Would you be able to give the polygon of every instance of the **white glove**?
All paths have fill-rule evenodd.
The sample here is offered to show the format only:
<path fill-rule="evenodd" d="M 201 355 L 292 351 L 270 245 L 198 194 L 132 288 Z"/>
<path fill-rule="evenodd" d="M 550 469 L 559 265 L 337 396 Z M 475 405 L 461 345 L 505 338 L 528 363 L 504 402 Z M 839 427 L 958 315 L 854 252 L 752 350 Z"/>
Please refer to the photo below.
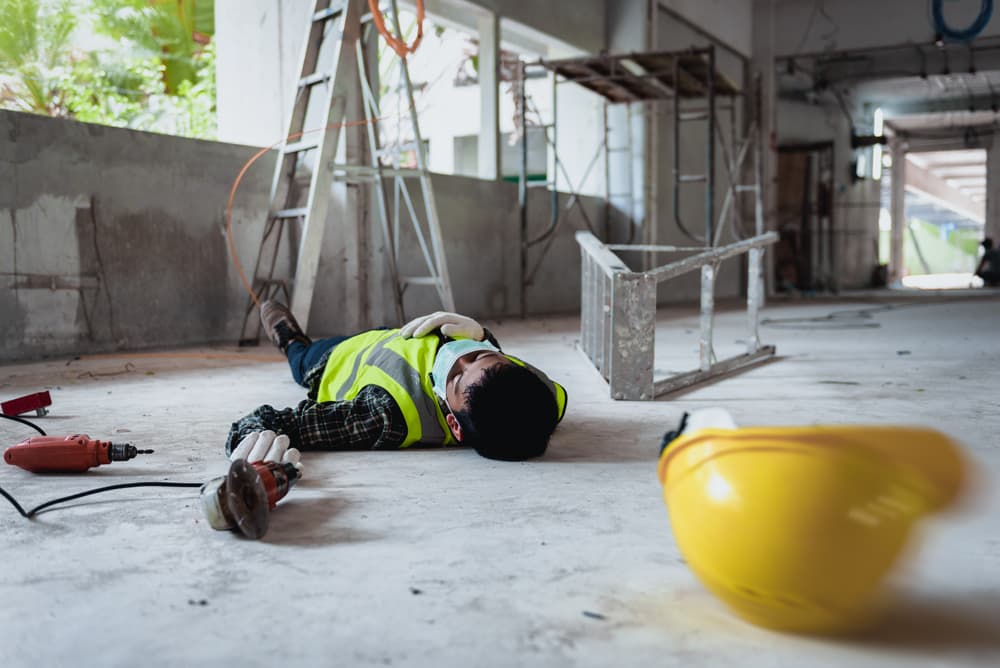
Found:
<path fill-rule="evenodd" d="M 400 333 L 403 338 L 421 337 L 439 329 L 444 336 L 455 338 L 459 337 L 473 339 L 477 341 L 482 341 L 484 337 L 483 327 L 473 319 L 459 314 L 448 312 L 441 311 L 415 318 L 401 328 Z"/>
<path fill-rule="evenodd" d="M 261 461 L 283 463 L 291 463 L 298 469 L 301 475 L 302 467 L 300 460 L 301 454 L 299 450 L 289 447 L 290 443 L 288 436 L 284 435 L 277 436 L 273 431 L 267 430 L 261 432 L 251 432 L 244 437 L 229 457 L 230 461 L 245 459 L 249 464 Z"/>

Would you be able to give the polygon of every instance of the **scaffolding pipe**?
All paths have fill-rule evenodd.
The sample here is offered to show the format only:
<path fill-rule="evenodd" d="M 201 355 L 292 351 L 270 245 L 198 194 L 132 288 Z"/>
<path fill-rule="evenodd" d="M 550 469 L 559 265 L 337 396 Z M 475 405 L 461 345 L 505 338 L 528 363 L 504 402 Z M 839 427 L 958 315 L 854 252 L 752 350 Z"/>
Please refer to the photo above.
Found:
<path fill-rule="evenodd" d="M 517 94 L 519 105 L 519 116 L 521 131 L 521 147 L 518 194 L 520 210 L 520 272 L 521 276 L 520 295 L 520 313 L 522 319 L 526 318 L 526 285 L 527 247 L 527 162 L 528 154 L 527 150 L 526 107 L 526 99 L 525 82 L 527 74 L 527 65 L 522 61 L 519 65 L 519 75 Z"/>

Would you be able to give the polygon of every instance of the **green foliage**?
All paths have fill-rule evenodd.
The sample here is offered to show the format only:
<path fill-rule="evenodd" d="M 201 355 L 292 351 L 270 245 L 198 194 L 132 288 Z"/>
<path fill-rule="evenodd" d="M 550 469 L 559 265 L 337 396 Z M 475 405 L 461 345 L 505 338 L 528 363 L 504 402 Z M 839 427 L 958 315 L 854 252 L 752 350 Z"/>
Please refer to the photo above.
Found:
<path fill-rule="evenodd" d="M 168 94 L 176 94 L 183 81 L 197 82 L 197 57 L 205 41 L 214 33 L 214 2 L 187 0 L 153 0 L 92 0 L 94 12 L 98 18 L 94 25 L 97 32 L 131 46 L 136 53 L 157 57 L 163 62 L 165 87 Z"/>
<path fill-rule="evenodd" d="M 66 57 L 69 51 L 69 39 L 76 26 L 76 17 L 68 0 L 43 4 L 38 0 L 0 0 L 0 104 L 19 110 L 58 116 L 67 115 L 59 83 L 65 77 Z"/>
<path fill-rule="evenodd" d="M 904 234 L 904 264 L 907 274 L 916 275 L 930 273 L 972 273 L 977 262 L 978 244 L 982 232 L 972 229 L 962 229 L 952 230 L 944 239 L 939 227 L 922 220 L 913 220 Z M 888 262 L 890 232 L 886 230 L 880 233 L 880 260 L 883 264 Z"/>
<path fill-rule="evenodd" d="M 205 138 L 215 137 L 215 51 L 209 36 L 214 32 L 214 4 L 212 0 L 99 0 L 71 3 L 67 0 L 0 0 L 0 107 L 71 118 L 91 122 Z M 84 51 L 75 46 L 77 24 L 90 28 L 94 36 L 104 36 L 103 42 Z"/>

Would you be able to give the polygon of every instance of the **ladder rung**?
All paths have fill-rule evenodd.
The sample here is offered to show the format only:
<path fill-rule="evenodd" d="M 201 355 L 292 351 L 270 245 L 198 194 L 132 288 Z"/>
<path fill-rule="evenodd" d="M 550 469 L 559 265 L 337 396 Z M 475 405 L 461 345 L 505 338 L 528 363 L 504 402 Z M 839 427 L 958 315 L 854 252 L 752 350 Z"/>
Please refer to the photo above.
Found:
<path fill-rule="evenodd" d="M 706 175 L 702 174 L 700 175 L 680 175 L 677 180 L 681 183 L 685 183 L 706 182 Z"/>
<path fill-rule="evenodd" d="M 358 176 L 376 178 L 380 172 L 382 176 L 418 177 L 425 175 L 423 170 L 412 168 L 397 168 L 389 166 L 382 166 L 380 169 L 373 166 L 363 165 L 354 165 L 339 163 L 333 165 L 333 169 L 335 174 L 335 178 L 339 178 L 345 175 L 353 177 Z"/>
<path fill-rule="evenodd" d="M 315 22 L 323 21 L 336 16 L 343 12 L 344 7 L 343 3 L 337 3 L 337 4 L 328 8 L 315 12 L 312 19 Z"/>
<path fill-rule="evenodd" d="M 328 81 L 331 76 L 329 73 L 317 72 L 300 79 L 298 84 L 300 88 L 311 86 L 319 83 Z"/>
<path fill-rule="evenodd" d="M 301 152 L 317 148 L 319 144 L 319 140 L 311 140 L 307 141 L 302 141 L 285 144 L 281 152 L 286 155 L 293 153 Z"/>
<path fill-rule="evenodd" d="M 340 183 L 373 183 L 378 179 L 377 175 L 353 174 L 336 174 L 332 177 L 334 181 Z"/>
<path fill-rule="evenodd" d="M 734 189 L 738 192 L 756 191 L 760 188 L 756 185 L 737 185 Z"/>
<path fill-rule="evenodd" d="M 273 213 L 273 218 L 285 219 L 305 217 L 310 210 L 306 207 L 295 208 L 279 210 Z"/>
<path fill-rule="evenodd" d="M 708 117 L 708 111 L 693 111 L 691 112 L 681 112 L 679 115 L 679 120 L 683 121 L 687 121 L 706 120 Z"/>
<path fill-rule="evenodd" d="M 442 282 L 439 278 L 431 276 L 422 276 L 418 277 L 401 277 L 400 282 L 405 285 L 438 285 Z"/>
<path fill-rule="evenodd" d="M 377 151 L 377 155 L 382 156 L 389 156 L 412 150 L 416 150 L 416 142 L 408 142 L 395 146 L 390 146 L 382 148 Z"/>

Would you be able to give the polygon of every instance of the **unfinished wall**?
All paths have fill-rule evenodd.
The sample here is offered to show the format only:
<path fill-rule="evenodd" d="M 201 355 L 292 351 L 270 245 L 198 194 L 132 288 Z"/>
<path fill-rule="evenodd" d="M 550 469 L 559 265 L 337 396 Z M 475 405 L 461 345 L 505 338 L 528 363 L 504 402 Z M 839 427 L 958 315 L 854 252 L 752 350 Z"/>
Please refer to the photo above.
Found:
<path fill-rule="evenodd" d="M 519 316 L 521 311 L 520 276 L 520 210 L 517 204 L 517 184 L 505 182 L 494 182 L 468 177 L 434 174 L 432 178 L 439 212 L 456 306 L 461 312 L 497 318 Z M 563 216 L 547 250 L 544 242 L 528 249 L 527 266 L 534 276 L 524 295 L 527 314 L 579 311 L 580 255 L 573 233 L 586 226 L 578 209 Z M 529 189 L 528 210 L 529 214 L 528 237 L 532 240 L 545 232 L 550 222 L 550 193 L 542 189 Z M 408 317 L 441 308 L 433 288 L 413 287 L 408 290 L 404 302 Z M 417 250 L 417 243 L 411 227 L 403 225 L 403 248 L 410 249 L 399 261 L 402 275 L 426 275 L 426 268 Z M 580 203 L 596 226 L 604 227 L 604 201 L 598 198 L 582 197 Z M 385 320 L 392 320 L 392 304 L 386 291 L 382 300 Z M 412 189 L 415 207 L 419 212 L 423 205 L 418 189 Z M 560 193 L 558 206 L 565 211 L 568 195 Z M 375 256 L 372 261 L 378 266 L 381 256 Z"/>
<path fill-rule="evenodd" d="M 247 296 L 229 255 L 224 234 L 224 207 L 235 175 L 256 149 L 0 111 L 0 360 L 212 343 L 234 343 L 238 337 Z M 515 184 L 435 174 L 434 183 L 458 310 L 480 317 L 507 317 L 520 314 L 520 221 Z M 311 329 L 317 334 L 348 333 L 372 324 L 397 324 L 380 255 L 384 252 L 380 229 L 370 221 L 366 227 L 372 270 L 360 281 L 347 235 L 337 229 L 344 192 L 335 190 L 316 290 Z M 574 213 L 560 228 L 534 284 L 527 292 L 528 313 L 571 312 L 579 308 L 579 253 L 572 235 L 580 223 Z M 240 188 L 232 214 L 237 250 L 245 265 L 253 264 L 262 230 L 274 157 L 265 156 L 250 170 Z M 550 215 L 545 192 L 532 192 L 529 231 L 533 237 L 546 228 Z M 414 287 L 406 301 L 408 317 L 441 307 L 432 291 Z M 368 310 L 344 314 L 348 305 L 359 301 L 351 291 L 365 285 Z M 416 270 L 416 242 L 403 243 L 402 268 Z M 603 201 L 585 197 L 583 202 L 594 219 L 603 222 Z"/>
<path fill-rule="evenodd" d="M 222 224 L 226 194 L 238 168 L 254 152 L 251 148 L 178 138 L 0 111 L 0 359 L 17 359 L 124 348 L 133 349 L 232 339 L 242 313 L 243 302 L 237 276 L 228 259 Z M 267 174 L 251 174 L 233 213 L 242 257 L 248 257 L 263 222 L 255 212 L 266 206 Z"/>
<path fill-rule="evenodd" d="M 868 49 L 901 44 L 931 44 L 934 40 L 934 31 L 930 17 L 929 3 L 906 0 L 830 0 L 821 3 L 813 0 L 772 0 L 774 19 L 773 49 L 776 56 Z M 955 28 L 964 28 L 975 18 L 981 6 L 981 0 L 953 0 L 945 4 L 945 20 Z M 994 37 L 1000 34 L 1000 24 L 995 15 L 982 32 L 980 37 Z"/>

